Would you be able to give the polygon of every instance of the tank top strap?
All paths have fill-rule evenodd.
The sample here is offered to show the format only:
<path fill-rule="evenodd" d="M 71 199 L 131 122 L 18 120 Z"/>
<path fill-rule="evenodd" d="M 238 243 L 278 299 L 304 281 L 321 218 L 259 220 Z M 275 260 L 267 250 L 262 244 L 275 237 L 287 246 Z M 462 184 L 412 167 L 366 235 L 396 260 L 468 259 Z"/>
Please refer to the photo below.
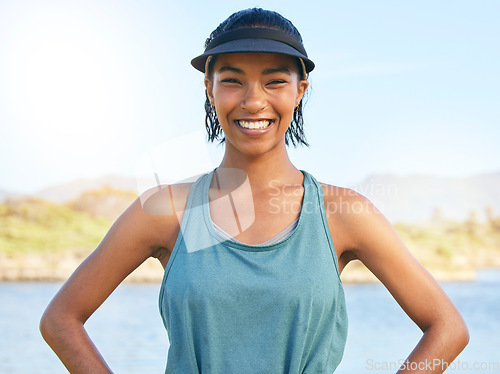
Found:
<path fill-rule="evenodd" d="M 202 175 L 194 182 L 190 188 L 179 231 L 174 247 L 171 253 L 170 258 L 165 269 L 164 277 L 166 277 L 170 269 L 172 263 L 179 250 L 181 243 L 186 241 L 185 233 L 190 232 L 185 228 L 187 228 L 190 220 L 195 219 L 196 212 L 193 215 L 193 211 L 197 211 L 201 208 L 203 203 L 201 190 L 203 189 L 203 183 L 207 178 L 208 176 L 210 181 L 212 172 Z"/>
<path fill-rule="evenodd" d="M 334 261 L 337 274 L 340 280 L 340 275 L 337 256 L 334 246 L 327 218 L 323 192 L 323 188 L 319 182 L 312 175 L 305 171 L 301 170 L 305 174 L 304 182 L 304 186 L 308 192 L 310 193 L 304 196 L 304 202 L 302 208 L 307 216 L 307 223 L 311 230 L 313 226 L 317 230 L 321 227 L 327 238 L 330 251 Z M 306 183 L 309 185 L 306 188 Z"/>
<path fill-rule="evenodd" d="M 322 190 L 320 185 L 317 181 L 312 175 L 305 171 L 301 170 L 304 175 L 304 195 L 300 215 L 304 220 L 308 222 L 309 226 L 322 227 L 322 221 L 321 217 L 324 213 L 324 205 L 322 199 Z"/>

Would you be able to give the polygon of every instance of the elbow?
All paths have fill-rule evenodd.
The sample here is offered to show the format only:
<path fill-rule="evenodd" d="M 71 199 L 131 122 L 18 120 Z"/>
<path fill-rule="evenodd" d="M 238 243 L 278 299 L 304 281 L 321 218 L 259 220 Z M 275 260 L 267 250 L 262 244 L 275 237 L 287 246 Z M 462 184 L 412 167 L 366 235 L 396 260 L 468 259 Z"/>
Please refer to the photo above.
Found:
<path fill-rule="evenodd" d="M 450 343 L 455 345 L 459 353 L 466 347 L 470 340 L 470 336 L 468 328 L 464 320 L 457 310 L 455 314 L 450 320 L 447 325 L 447 329 L 450 335 L 449 339 Z"/>
<path fill-rule="evenodd" d="M 73 339 L 83 327 L 83 322 L 73 314 L 64 309 L 54 303 L 51 303 L 44 312 L 39 323 L 39 329 L 43 338 L 52 349 L 59 348 L 69 339 Z"/>
<path fill-rule="evenodd" d="M 55 330 L 57 325 L 55 321 L 56 320 L 53 316 L 53 314 L 48 307 L 43 314 L 40 320 L 39 327 L 40 332 L 44 340 L 50 345 L 50 343 L 51 337 L 55 336 L 54 331 Z"/>
<path fill-rule="evenodd" d="M 460 351 L 461 351 L 468 345 L 470 338 L 470 336 L 468 328 L 465 322 L 466 321 L 461 320 L 457 327 L 456 325 L 455 328 L 456 329 L 455 336 L 455 340 L 459 346 Z"/>
<path fill-rule="evenodd" d="M 457 357 L 467 345 L 469 343 L 470 337 L 468 328 L 465 322 L 460 315 L 457 315 L 457 318 L 452 318 L 442 325 L 441 333 L 440 334 L 442 338 L 441 342 L 446 346 L 450 353 L 453 352 Z"/>
<path fill-rule="evenodd" d="M 64 331 L 68 325 L 68 321 L 63 314 L 57 312 L 56 308 L 52 307 L 52 305 L 49 305 L 43 314 L 40 320 L 39 327 L 40 332 L 44 340 L 52 347 L 61 335 L 64 334 Z"/>
<path fill-rule="evenodd" d="M 469 342 L 470 337 L 468 328 L 461 315 L 457 312 L 440 319 L 434 323 L 430 324 L 427 328 L 423 329 L 424 335 L 435 342 L 439 347 L 444 347 L 451 361 L 457 357 L 463 350 Z"/>

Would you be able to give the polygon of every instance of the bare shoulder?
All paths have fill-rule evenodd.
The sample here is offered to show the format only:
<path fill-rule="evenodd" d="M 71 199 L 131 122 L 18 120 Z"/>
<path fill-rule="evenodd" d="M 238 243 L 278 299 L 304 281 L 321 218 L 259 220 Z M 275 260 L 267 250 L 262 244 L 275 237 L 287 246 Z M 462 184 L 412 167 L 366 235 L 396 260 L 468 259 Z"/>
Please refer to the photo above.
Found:
<path fill-rule="evenodd" d="M 179 230 L 191 184 L 184 183 L 182 184 L 162 185 L 145 191 L 123 212 L 113 225 L 99 247 L 103 249 L 108 247 L 119 248 L 122 255 L 132 254 L 141 258 L 156 257 L 163 263 L 163 259 L 168 257 L 175 243 Z"/>
<path fill-rule="evenodd" d="M 144 212 L 151 215 L 168 216 L 174 216 L 180 214 L 184 211 L 189 193 L 192 183 L 179 183 L 177 184 L 162 185 L 150 189 L 144 192 L 139 198 Z"/>
<path fill-rule="evenodd" d="M 386 226 L 387 222 L 385 218 L 372 202 L 368 198 L 352 189 L 323 183 L 320 183 L 322 187 L 326 214 L 330 230 L 338 256 L 343 255 L 349 257 L 349 261 L 353 259 L 357 258 L 356 252 L 363 247 L 363 238 L 366 233 L 362 232 L 375 225 L 380 226 L 383 221 L 382 226 Z"/>
<path fill-rule="evenodd" d="M 343 187 L 340 187 L 323 183 L 320 183 L 323 189 L 323 195 L 325 204 L 325 208 L 328 218 L 334 219 L 338 223 L 342 223 L 351 225 L 361 220 L 379 219 L 382 214 L 368 198 L 352 189 Z"/>
<path fill-rule="evenodd" d="M 352 217 L 351 213 L 373 213 L 375 208 L 375 207 L 368 198 L 352 189 L 323 183 L 320 183 L 323 189 L 324 202 L 329 205 L 329 212 L 340 216 L 346 218 Z"/>
<path fill-rule="evenodd" d="M 168 257 L 175 243 L 180 227 L 192 183 L 180 183 L 178 184 L 162 185 L 148 190 L 141 194 L 134 204 L 136 205 L 135 214 L 136 222 L 142 221 L 145 229 L 149 231 L 151 239 L 155 241 L 153 246 L 154 250 L 153 257 L 162 258 Z"/>

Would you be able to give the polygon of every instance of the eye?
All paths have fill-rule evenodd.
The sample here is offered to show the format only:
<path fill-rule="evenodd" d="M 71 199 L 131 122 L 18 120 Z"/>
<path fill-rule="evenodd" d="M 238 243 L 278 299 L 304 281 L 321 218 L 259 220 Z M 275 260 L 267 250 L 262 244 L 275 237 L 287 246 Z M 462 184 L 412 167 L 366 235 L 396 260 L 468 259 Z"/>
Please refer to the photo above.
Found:
<path fill-rule="evenodd" d="M 231 78 L 225 78 L 227 79 L 222 79 L 221 82 L 227 84 L 232 84 L 236 85 L 237 84 L 241 84 L 237 79 Z"/>
<path fill-rule="evenodd" d="M 286 80 L 278 79 L 274 79 L 270 81 L 267 85 L 276 86 L 282 85 L 288 83 Z"/>

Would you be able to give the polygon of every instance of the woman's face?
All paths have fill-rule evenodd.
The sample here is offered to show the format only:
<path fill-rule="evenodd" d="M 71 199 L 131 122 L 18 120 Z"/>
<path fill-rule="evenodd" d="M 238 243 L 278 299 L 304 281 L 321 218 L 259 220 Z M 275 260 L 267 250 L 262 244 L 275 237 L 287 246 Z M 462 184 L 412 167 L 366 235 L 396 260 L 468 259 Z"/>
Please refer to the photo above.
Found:
<path fill-rule="evenodd" d="M 279 146 L 285 147 L 284 140 L 286 132 L 293 118 L 294 109 L 299 103 L 308 85 L 307 80 L 301 80 L 295 58 L 285 55 L 270 53 L 235 53 L 218 55 L 214 66 L 212 79 L 206 78 L 205 83 L 209 99 L 215 107 L 219 122 L 225 135 L 226 143 L 226 151 L 236 151 L 255 156 L 265 153 Z"/>

